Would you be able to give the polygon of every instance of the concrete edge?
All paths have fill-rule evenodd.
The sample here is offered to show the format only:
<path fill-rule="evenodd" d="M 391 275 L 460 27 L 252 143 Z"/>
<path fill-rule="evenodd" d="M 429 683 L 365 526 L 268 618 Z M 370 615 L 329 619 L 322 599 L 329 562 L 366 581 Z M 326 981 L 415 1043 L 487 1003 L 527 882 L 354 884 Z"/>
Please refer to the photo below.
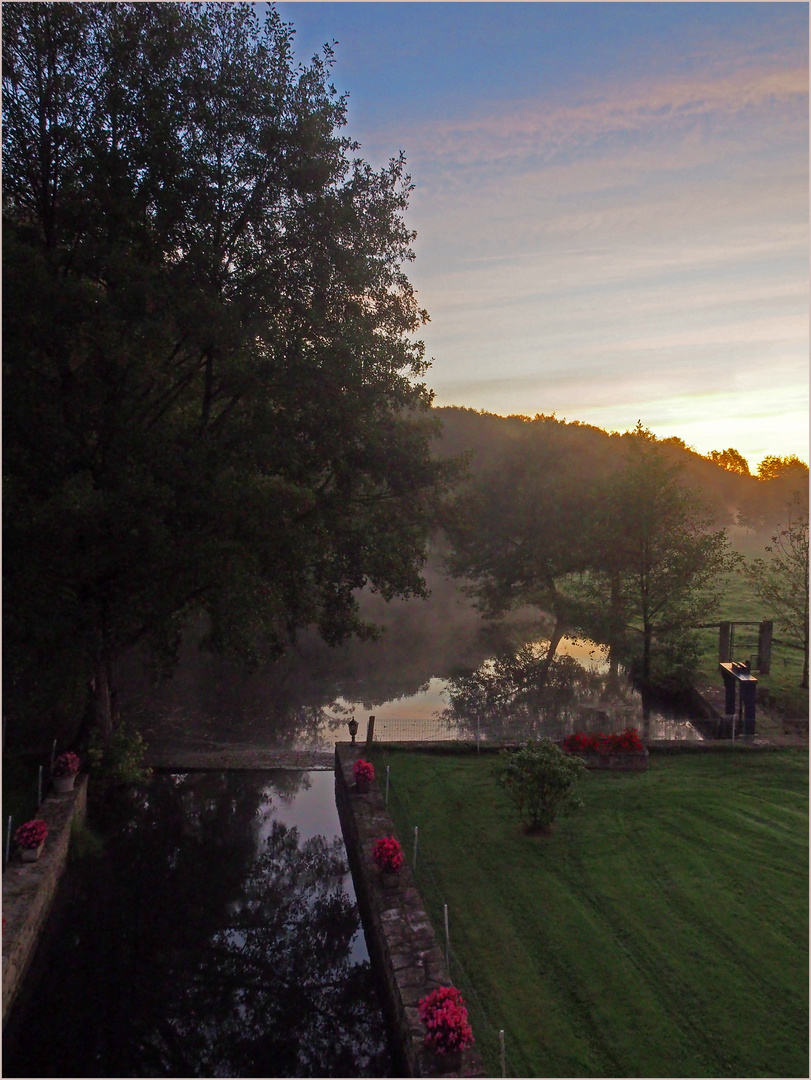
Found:
<path fill-rule="evenodd" d="M 51 793 L 41 805 L 36 815 L 48 824 L 48 834 L 40 859 L 32 863 L 23 863 L 16 852 L 3 869 L 2 998 L 3 1025 L 6 1020 L 35 952 L 40 932 L 52 907 L 58 885 L 67 863 L 72 823 L 85 821 L 87 800 L 87 775 L 79 775 L 72 791 L 64 794 Z"/>
<path fill-rule="evenodd" d="M 335 751 L 336 803 L 369 950 L 380 975 L 386 1013 L 396 1059 L 404 1074 L 412 1077 L 435 1076 L 481 1077 L 486 1075 L 481 1057 L 475 1047 L 463 1052 L 459 1071 L 444 1071 L 442 1059 L 424 1048 L 425 1027 L 419 1019 L 417 1004 L 420 998 L 439 986 L 452 984 L 430 920 L 408 864 L 403 867 L 397 888 L 389 889 L 382 886 L 371 859 L 371 849 L 375 840 L 396 831 L 377 784 L 373 781 L 367 794 L 355 794 L 351 768 L 363 751 L 363 747 L 337 743 Z"/>

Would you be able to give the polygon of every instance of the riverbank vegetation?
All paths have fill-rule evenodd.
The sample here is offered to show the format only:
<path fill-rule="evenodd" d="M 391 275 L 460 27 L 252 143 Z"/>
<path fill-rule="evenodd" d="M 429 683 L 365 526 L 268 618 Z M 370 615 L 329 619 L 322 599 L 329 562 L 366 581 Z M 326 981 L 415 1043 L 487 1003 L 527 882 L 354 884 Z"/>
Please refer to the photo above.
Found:
<path fill-rule="evenodd" d="M 444 903 L 448 903 L 453 977 L 471 1002 L 478 1000 L 490 1024 L 474 1031 L 491 1075 L 499 1075 L 497 1029 L 505 1029 L 509 1076 L 805 1076 L 808 1071 L 808 753 L 801 751 L 729 751 L 651 756 L 646 773 L 590 772 L 578 789 L 585 806 L 575 815 L 559 820 L 550 836 L 527 836 L 493 779 L 493 756 L 380 751 L 374 757 L 379 776 L 390 766 L 390 808 L 402 838 L 419 826 L 419 884 L 441 938 Z"/>

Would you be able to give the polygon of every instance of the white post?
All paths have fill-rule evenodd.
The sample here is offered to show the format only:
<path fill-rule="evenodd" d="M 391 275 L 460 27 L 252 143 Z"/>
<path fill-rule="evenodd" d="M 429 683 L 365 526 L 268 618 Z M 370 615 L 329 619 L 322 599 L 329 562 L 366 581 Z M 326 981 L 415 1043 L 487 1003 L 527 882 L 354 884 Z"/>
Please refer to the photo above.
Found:
<path fill-rule="evenodd" d="M 414 840 L 413 863 L 413 868 L 416 869 L 417 862 L 418 840 L 418 828 L 419 827 L 415 826 L 414 831 Z"/>
<path fill-rule="evenodd" d="M 390 771 L 390 766 L 386 765 L 386 775 L 385 798 L 385 805 L 388 806 L 389 793 Z"/>
<path fill-rule="evenodd" d="M 445 938 L 445 950 L 446 966 L 449 974 L 449 933 L 448 910 L 448 906 L 446 902 L 444 905 L 444 916 Z"/>
<path fill-rule="evenodd" d="M 5 857 L 5 861 L 8 862 L 10 854 L 11 831 L 12 821 L 12 816 L 9 816 L 8 820 L 7 831 L 7 836 Z"/>
<path fill-rule="evenodd" d="M 41 806 L 42 800 L 42 786 L 43 768 L 41 764 L 38 771 L 38 796 L 37 807 Z"/>
<path fill-rule="evenodd" d="M 58 739 L 54 739 L 52 748 L 51 761 L 51 774 L 53 771 L 54 763 L 56 754 L 57 740 Z"/>
<path fill-rule="evenodd" d="M 505 1034 L 503 1029 L 500 1029 L 499 1034 L 500 1049 L 501 1069 L 501 1074 L 502 1078 L 506 1078 L 506 1067 L 505 1044 Z"/>

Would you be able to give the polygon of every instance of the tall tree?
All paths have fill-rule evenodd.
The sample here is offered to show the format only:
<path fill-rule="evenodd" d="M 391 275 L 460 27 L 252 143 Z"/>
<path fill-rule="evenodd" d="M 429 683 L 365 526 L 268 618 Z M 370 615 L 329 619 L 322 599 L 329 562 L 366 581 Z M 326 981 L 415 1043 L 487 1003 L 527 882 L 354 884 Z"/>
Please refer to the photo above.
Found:
<path fill-rule="evenodd" d="M 747 576 L 757 594 L 768 606 L 779 621 L 779 625 L 795 645 L 803 649 L 804 661 L 800 687 L 809 688 L 809 511 L 797 500 L 792 501 L 787 525 L 779 527 L 766 551 L 769 557 L 755 559 L 746 568 Z"/>
<path fill-rule="evenodd" d="M 468 589 L 483 612 L 494 617 L 529 604 L 551 618 L 550 642 L 536 676 L 539 686 L 545 683 L 559 644 L 566 631 L 577 624 L 578 605 L 566 585 L 570 576 L 591 566 L 590 499 L 603 463 L 590 461 L 577 451 L 577 441 L 565 426 L 550 418 L 537 417 L 515 436 L 513 446 L 480 472 L 459 495 L 446 522 L 452 548 L 447 562 L 452 574 L 469 579 Z"/>
<path fill-rule="evenodd" d="M 343 134 L 347 102 L 329 85 L 331 51 L 297 68 L 291 58 L 292 30 L 272 7 L 261 25 L 251 4 L 16 4 L 3 8 L 4 466 L 6 524 L 5 595 L 12 686 L 31 692 L 56 646 L 62 668 L 92 672 L 98 723 L 110 729 L 110 668 L 121 651 L 144 637 L 172 655 L 183 614 L 196 604 L 210 614 L 212 646 L 253 658 L 282 649 L 298 627 L 315 623 L 330 642 L 369 630 L 358 617 L 354 591 L 368 582 L 385 596 L 422 595 L 425 542 L 449 468 L 429 454 L 434 431 L 423 346 L 413 337 L 426 318 L 404 273 L 415 237 L 402 221 L 411 188 L 402 155 L 377 172 L 355 154 L 359 147 Z"/>
<path fill-rule="evenodd" d="M 694 493 L 679 482 L 678 467 L 667 462 L 654 436 L 639 423 L 628 438 L 627 454 L 623 467 L 606 487 L 603 498 L 603 553 L 608 559 L 601 569 L 611 586 L 611 610 L 621 614 L 628 630 L 640 645 L 631 649 L 637 656 L 637 670 L 643 686 L 651 682 L 655 652 L 665 653 L 671 666 L 680 648 L 689 643 L 689 626 L 701 621 L 718 596 L 714 590 L 720 574 L 733 564 L 725 532 L 711 530 L 710 520 Z"/>

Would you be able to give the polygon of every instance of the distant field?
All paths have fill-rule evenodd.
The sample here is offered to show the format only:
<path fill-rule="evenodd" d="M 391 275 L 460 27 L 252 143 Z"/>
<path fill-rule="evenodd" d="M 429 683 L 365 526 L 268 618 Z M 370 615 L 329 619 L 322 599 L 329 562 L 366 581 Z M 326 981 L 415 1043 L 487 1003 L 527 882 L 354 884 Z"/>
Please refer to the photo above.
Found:
<path fill-rule="evenodd" d="M 473 1021 L 490 1076 L 499 1076 L 498 1029 L 505 1029 L 509 1076 L 808 1077 L 808 752 L 792 750 L 653 756 L 645 774 L 589 773 L 582 785 L 585 809 L 560 821 L 550 838 L 525 837 L 492 779 L 492 755 L 455 756 L 380 750 L 374 755 L 380 776 L 391 766 L 391 809 L 409 852 L 415 823 L 420 837 L 419 882 L 442 941 L 443 902 L 448 903 L 452 946 L 466 974 L 452 964 L 453 977 L 474 1004 Z"/>

